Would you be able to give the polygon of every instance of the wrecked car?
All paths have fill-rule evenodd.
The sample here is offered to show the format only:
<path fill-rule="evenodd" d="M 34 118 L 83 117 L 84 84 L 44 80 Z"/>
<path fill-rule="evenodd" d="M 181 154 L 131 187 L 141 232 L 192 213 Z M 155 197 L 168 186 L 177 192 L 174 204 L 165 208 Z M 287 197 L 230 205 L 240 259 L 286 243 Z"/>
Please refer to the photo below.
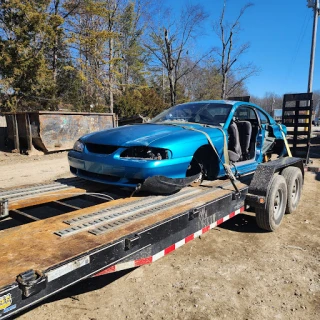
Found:
<path fill-rule="evenodd" d="M 120 127 L 87 134 L 75 142 L 73 149 L 69 152 L 68 157 L 71 172 L 79 177 L 111 185 L 134 188 L 145 183 L 150 187 L 156 181 L 155 188 L 160 184 L 183 186 L 194 180 L 212 180 L 226 176 L 226 167 L 230 166 L 231 171 L 237 175 L 244 175 L 252 172 L 257 168 L 258 164 L 269 160 L 273 153 L 283 157 L 286 153 L 285 139 L 286 127 L 276 123 L 274 119 L 261 108 L 253 103 L 235 101 L 202 101 L 180 104 L 172 107 L 162 112 L 148 123 L 128 125 Z"/>

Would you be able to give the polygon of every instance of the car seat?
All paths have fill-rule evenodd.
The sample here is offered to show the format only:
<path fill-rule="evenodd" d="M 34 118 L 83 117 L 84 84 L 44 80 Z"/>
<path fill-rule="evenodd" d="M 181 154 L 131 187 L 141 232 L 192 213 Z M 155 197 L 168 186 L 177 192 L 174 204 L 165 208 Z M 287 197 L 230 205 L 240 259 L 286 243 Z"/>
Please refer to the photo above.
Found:
<path fill-rule="evenodd" d="M 232 162 L 238 162 L 241 157 L 241 153 L 242 155 L 241 149 L 239 133 L 237 125 L 234 121 L 232 121 L 229 126 L 228 131 L 229 136 L 228 147 L 229 160 Z"/>
<path fill-rule="evenodd" d="M 246 160 L 250 159 L 250 144 L 252 132 L 252 126 L 250 122 L 248 121 L 237 121 L 236 124 L 238 129 L 240 141 L 241 153 L 241 160 Z"/>

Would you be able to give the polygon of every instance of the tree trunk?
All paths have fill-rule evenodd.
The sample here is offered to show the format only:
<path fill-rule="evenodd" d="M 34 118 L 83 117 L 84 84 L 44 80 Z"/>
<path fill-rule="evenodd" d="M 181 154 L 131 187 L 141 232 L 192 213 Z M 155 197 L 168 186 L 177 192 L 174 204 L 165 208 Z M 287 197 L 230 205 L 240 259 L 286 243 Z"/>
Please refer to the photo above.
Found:
<path fill-rule="evenodd" d="M 113 85 L 113 70 L 112 66 L 113 50 L 113 40 L 112 37 L 109 41 L 109 96 L 110 108 L 110 112 L 113 113 L 114 108 L 114 104 Z"/>
<path fill-rule="evenodd" d="M 53 59 L 52 63 L 53 75 L 53 79 L 55 86 L 57 83 L 57 67 L 58 53 L 57 55 L 58 49 L 58 42 L 57 35 L 55 35 L 53 51 Z"/>
<path fill-rule="evenodd" d="M 57 98 L 56 97 L 57 78 L 57 74 L 58 74 L 57 70 L 58 52 L 58 37 L 57 33 L 58 33 L 57 27 L 54 27 L 54 35 L 53 54 L 52 66 L 53 74 L 53 80 L 55 88 L 53 95 L 53 99 Z M 55 1 L 54 5 L 55 11 L 54 9 L 54 14 L 57 15 L 59 14 L 59 8 L 60 0 L 56 0 L 58 1 Z"/>
<path fill-rule="evenodd" d="M 221 99 L 224 99 L 222 100 L 226 99 L 226 95 L 227 79 L 227 75 L 223 70 L 222 75 L 222 80 L 221 95 Z"/>
<path fill-rule="evenodd" d="M 170 88 L 170 98 L 172 107 L 174 104 L 175 106 L 175 100 L 176 96 L 173 82 L 171 78 L 169 78 Z"/>
<path fill-rule="evenodd" d="M 176 99 L 176 83 L 174 74 L 172 72 L 175 66 L 172 50 L 172 44 L 170 40 L 169 39 L 168 30 L 164 28 L 164 32 L 167 58 L 168 64 L 167 68 L 169 81 L 170 90 L 170 94 L 171 106 L 175 105 Z"/>
<path fill-rule="evenodd" d="M 174 104 L 175 106 L 176 99 L 175 84 L 174 77 L 171 71 L 169 69 L 168 71 L 169 86 L 170 90 L 170 99 L 172 107 Z"/>

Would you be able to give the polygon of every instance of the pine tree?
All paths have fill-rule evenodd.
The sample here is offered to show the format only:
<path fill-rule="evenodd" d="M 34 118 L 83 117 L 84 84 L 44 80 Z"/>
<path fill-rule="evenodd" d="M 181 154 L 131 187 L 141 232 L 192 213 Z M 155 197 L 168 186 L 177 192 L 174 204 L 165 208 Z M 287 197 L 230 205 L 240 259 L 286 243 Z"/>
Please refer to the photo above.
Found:
<path fill-rule="evenodd" d="M 84 0 L 76 10 L 72 14 L 72 18 L 69 24 L 70 29 L 68 42 L 74 52 L 77 72 L 83 88 L 83 109 L 93 104 L 94 106 L 105 105 L 110 99 L 110 92 L 114 90 L 113 85 L 114 71 L 113 66 L 117 61 L 112 53 L 112 43 L 118 34 L 110 25 L 113 21 L 111 0 Z"/>
<path fill-rule="evenodd" d="M 0 75 L 1 77 L 0 82 L 1 92 L 4 97 L 4 104 L 9 110 L 13 110 L 27 108 L 32 106 L 27 104 L 28 99 L 34 101 L 33 107 L 38 107 L 42 97 L 45 97 L 48 92 L 52 91 L 53 84 L 50 78 L 50 71 L 47 66 L 44 52 L 45 48 L 44 44 L 46 35 L 47 17 L 46 10 L 49 4 L 49 0 L 0 0 Z"/>
<path fill-rule="evenodd" d="M 145 50 L 142 46 L 141 39 L 144 30 L 139 26 L 141 16 L 140 7 L 139 3 L 135 8 L 135 3 L 130 2 L 124 9 L 120 17 L 119 27 L 120 29 L 119 49 L 121 58 L 120 69 L 122 90 L 124 91 L 129 87 L 138 88 L 146 85 L 145 74 L 144 70 L 146 61 L 146 54 Z"/>

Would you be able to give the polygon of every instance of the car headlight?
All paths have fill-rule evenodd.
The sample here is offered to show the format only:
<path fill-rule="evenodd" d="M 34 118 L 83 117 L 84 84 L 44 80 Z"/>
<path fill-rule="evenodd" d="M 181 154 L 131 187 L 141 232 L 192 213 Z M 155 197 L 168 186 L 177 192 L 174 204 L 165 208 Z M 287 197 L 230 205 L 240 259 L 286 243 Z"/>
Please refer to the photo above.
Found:
<path fill-rule="evenodd" d="M 138 146 L 140 147 L 131 147 L 127 149 L 123 152 L 121 153 L 120 157 L 125 158 L 143 159 L 152 160 L 163 160 L 168 159 L 172 157 L 171 151 L 167 149 L 158 148 L 150 147 L 142 147 Z"/>
<path fill-rule="evenodd" d="M 79 152 L 83 152 L 84 148 L 84 144 L 79 140 L 78 140 L 74 143 L 73 150 Z"/>

